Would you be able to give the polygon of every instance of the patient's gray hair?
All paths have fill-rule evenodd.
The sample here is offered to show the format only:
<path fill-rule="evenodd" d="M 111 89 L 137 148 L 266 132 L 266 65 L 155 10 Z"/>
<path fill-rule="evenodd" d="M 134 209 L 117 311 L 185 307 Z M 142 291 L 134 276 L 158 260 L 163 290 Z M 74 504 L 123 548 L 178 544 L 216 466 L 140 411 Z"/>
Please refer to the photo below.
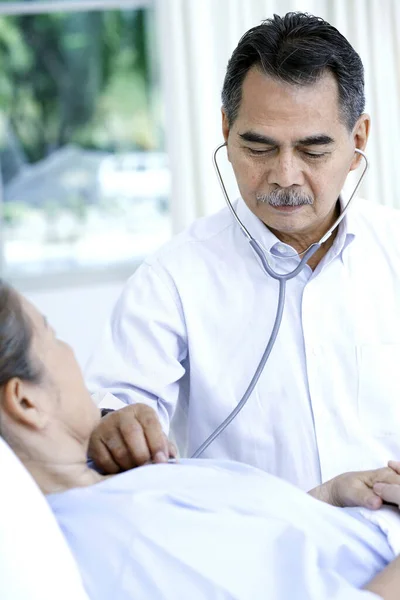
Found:
<path fill-rule="evenodd" d="M 21 303 L 17 294 L 13 289 L 0 279 L 0 394 L 2 387 L 8 383 L 11 379 L 15 378 L 36 383 L 41 379 L 41 371 L 31 355 L 31 345 L 33 332 L 31 323 L 28 318 L 24 313 Z"/>

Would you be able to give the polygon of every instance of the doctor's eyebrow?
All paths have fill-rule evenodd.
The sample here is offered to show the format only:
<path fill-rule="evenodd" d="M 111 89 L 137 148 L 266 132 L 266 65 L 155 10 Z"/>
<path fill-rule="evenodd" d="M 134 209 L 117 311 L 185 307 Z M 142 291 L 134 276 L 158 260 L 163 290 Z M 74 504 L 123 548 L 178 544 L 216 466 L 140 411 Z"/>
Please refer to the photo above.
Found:
<path fill-rule="evenodd" d="M 327 135 L 323 134 L 318 134 L 320 135 L 314 135 L 301 139 L 296 142 L 296 145 L 306 146 L 323 145 L 329 145 L 333 143 L 334 143 L 334 139 Z"/>
<path fill-rule="evenodd" d="M 277 141 L 270 137 L 251 131 L 247 131 L 238 135 L 240 138 L 245 141 L 263 144 L 273 146 L 279 145 Z"/>
<path fill-rule="evenodd" d="M 319 134 L 313 135 L 298 140 L 293 144 L 296 146 L 322 146 L 329 145 L 334 143 L 334 139 L 326 134 Z M 278 141 L 273 138 L 251 131 L 247 131 L 238 135 L 240 138 L 245 141 L 267 145 L 276 147 L 280 145 Z"/>

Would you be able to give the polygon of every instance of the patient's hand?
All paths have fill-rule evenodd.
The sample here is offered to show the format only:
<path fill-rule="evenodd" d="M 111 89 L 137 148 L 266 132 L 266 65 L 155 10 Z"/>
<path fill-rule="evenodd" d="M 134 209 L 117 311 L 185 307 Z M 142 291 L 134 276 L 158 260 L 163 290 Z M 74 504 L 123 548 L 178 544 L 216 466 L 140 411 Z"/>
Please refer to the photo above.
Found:
<path fill-rule="evenodd" d="M 150 407 L 144 404 L 138 403 L 110 413 L 101 419 L 99 424 L 92 434 L 89 446 L 89 455 L 104 472 L 112 474 L 151 462 L 167 462 L 168 458 L 176 458 L 176 451 L 174 445 L 169 442 L 162 429 L 156 412 Z"/>
<path fill-rule="evenodd" d="M 375 486 L 378 484 L 386 484 L 385 490 L 385 494 L 393 495 L 397 492 L 397 497 L 400 505 L 400 463 L 394 463 L 398 465 L 398 471 L 392 467 L 393 463 L 389 463 L 390 466 L 384 468 L 367 471 L 345 473 L 334 478 L 309 492 L 314 497 L 320 500 L 339 507 L 344 507 L 359 506 L 375 510 L 380 508 L 386 499 L 383 495 L 376 493 Z"/>
<path fill-rule="evenodd" d="M 384 501 L 396 505 L 400 508 L 400 483 L 376 483 L 373 488 L 375 493 Z M 400 462 L 394 461 L 390 461 L 388 464 L 391 469 L 396 472 L 400 477 Z"/>

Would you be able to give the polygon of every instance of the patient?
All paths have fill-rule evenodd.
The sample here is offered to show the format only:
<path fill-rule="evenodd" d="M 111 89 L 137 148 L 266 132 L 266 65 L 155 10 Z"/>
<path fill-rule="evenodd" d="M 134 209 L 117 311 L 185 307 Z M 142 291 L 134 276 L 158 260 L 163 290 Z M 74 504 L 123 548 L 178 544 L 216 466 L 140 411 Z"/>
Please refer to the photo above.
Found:
<path fill-rule="evenodd" d="M 179 463 L 155 464 L 112 476 L 104 476 L 87 466 L 86 459 L 89 437 L 100 416 L 88 393 L 71 349 L 58 339 L 43 317 L 32 306 L 4 284 L 0 282 L 0 433 L 33 476 L 44 493 L 77 560 L 87 592 L 92 599 L 177 600 L 215 599 L 258 600 L 362 599 L 375 598 L 374 591 L 386 599 L 396 598 L 400 588 L 399 535 L 399 518 L 394 508 L 384 508 L 375 512 L 352 508 L 335 508 L 266 473 L 238 463 L 209 460 L 183 460 Z M 337 503 L 355 503 L 349 495 L 351 479 L 366 487 L 380 481 L 387 487 L 376 487 L 376 508 L 382 504 L 383 489 L 392 490 L 400 483 L 399 464 L 389 468 L 337 478 L 312 493 L 323 499 L 327 486 L 334 487 Z"/>

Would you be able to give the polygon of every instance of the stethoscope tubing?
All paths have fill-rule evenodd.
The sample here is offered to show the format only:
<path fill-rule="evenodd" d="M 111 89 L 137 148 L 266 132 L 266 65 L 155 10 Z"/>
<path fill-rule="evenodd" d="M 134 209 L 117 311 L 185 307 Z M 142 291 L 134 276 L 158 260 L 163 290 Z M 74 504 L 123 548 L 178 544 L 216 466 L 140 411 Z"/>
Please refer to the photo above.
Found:
<path fill-rule="evenodd" d="M 237 214 L 231 202 L 221 175 L 216 156 L 219 150 L 227 145 L 225 143 L 218 146 L 213 154 L 213 163 L 227 204 L 236 221 L 247 239 L 253 251 L 260 261 L 264 272 L 279 282 L 279 292 L 276 316 L 271 334 L 261 359 L 246 391 L 237 405 L 226 418 L 212 433 L 194 453 L 191 458 L 198 458 L 235 418 L 247 402 L 253 391 L 262 373 L 276 341 L 282 320 L 285 302 L 286 282 L 295 277 L 302 271 L 311 257 L 330 236 L 343 219 L 369 167 L 368 159 L 363 151 L 355 149 L 365 160 L 365 165 L 362 173 L 347 203 L 338 218 L 332 226 L 317 243 L 313 243 L 305 252 L 298 266 L 290 272 L 281 274 L 276 272 L 270 265 L 261 246 L 253 237 L 244 225 Z"/>

